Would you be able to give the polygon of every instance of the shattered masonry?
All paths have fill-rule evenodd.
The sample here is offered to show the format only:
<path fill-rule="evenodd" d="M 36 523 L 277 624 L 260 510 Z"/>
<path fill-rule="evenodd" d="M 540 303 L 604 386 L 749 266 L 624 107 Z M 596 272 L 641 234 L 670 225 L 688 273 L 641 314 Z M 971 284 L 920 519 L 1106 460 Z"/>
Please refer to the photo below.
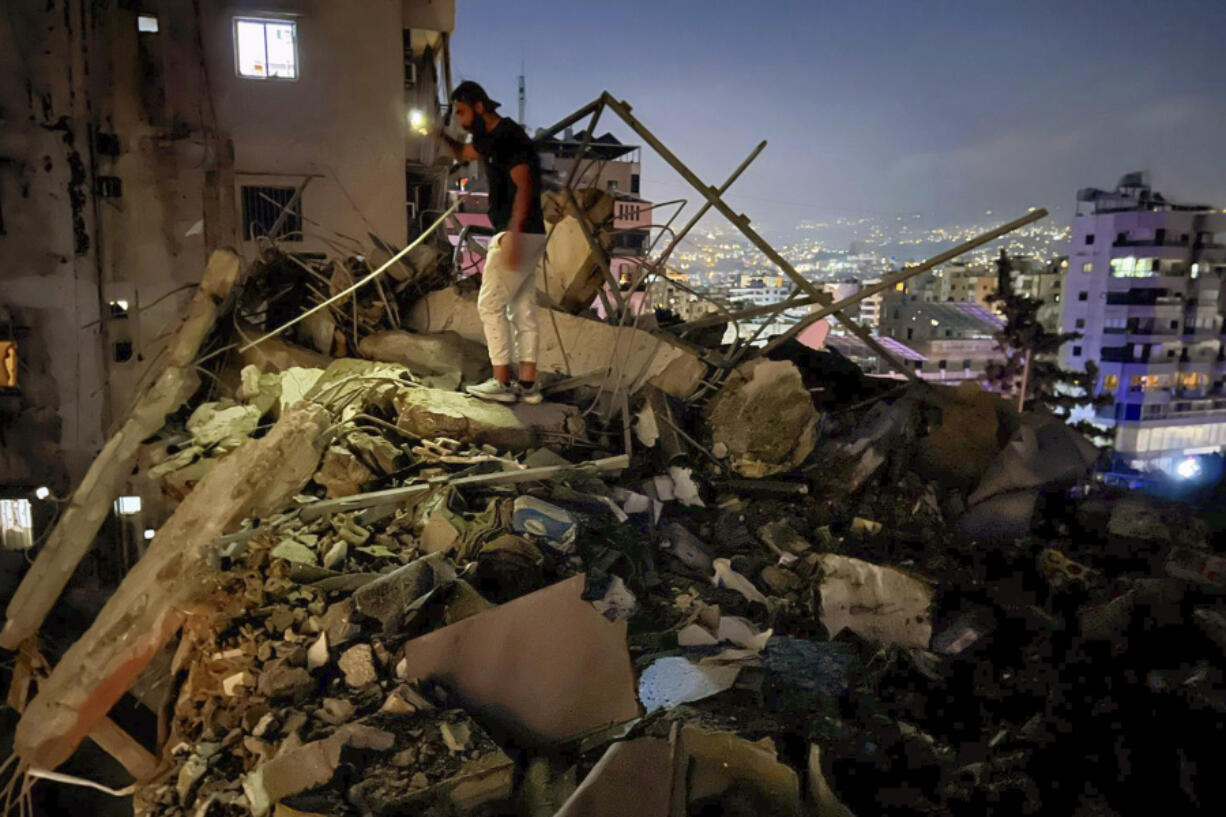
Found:
<path fill-rule="evenodd" d="M 763 357 L 696 341 L 645 320 L 599 322 L 587 309 L 600 295 L 601 192 L 579 191 L 586 206 L 551 200 L 555 268 L 541 270 L 540 288 L 556 306 L 542 322 L 543 405 L 480 404 L 457 390 L 488 373 L 471 284 L 454 278 L 442 246 L 425 241 L 389 270 L 386 289 L 365 288 L 271 338 L 269 278 L 330 283 L 293 315 L 331 300 L 365 274 L 348 259 L 298 259 L 273 248 L 248 270 L 224 250 L 214 254 L 165 367 L 91 469 L 9 607 L 1 643 L 18 651 L 8 702 L 22 715 L 15 738 L 20 773 L 30 782 L 66 763 L 88 738 L 131 772 L 135 814 L 163 817 L 446 814 L 617 815 L 735 814 L 1116 814 L 1144 789 L 1183 814 L 1220 803 L 1203 752 L 1223 711 L 1226 580 L 1205 526 L 1180 507 L 1116 494 L 1085 481 L 1098 451 L 1054 417 L 1020 413 L 993 393 L 868 377 L 837 354 L 786 341 Z M 75 642 L 58 650 L 48 616 L 133 467 L 133 479 L 173 507 L 137 564 Z M 144 745 L 112 718 L 129 698 L 155 727 L 156 745 Z M 1170 735 L 1152 736 L 1154 710 Z"/>

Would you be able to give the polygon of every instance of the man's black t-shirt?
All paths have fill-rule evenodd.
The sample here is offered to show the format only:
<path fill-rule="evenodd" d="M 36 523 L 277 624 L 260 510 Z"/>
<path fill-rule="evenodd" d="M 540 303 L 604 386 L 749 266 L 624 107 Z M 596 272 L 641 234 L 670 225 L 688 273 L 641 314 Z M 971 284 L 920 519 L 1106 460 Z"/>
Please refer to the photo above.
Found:
<path fill-rule="evenodd" d="M 530 209 L 523 226 L 524 233 L 545 233 L 545 227 L 540 201 L 541 169 L 540 160 L 534 145 L 521 126 L 504 116 L 492 131 L 473 138 L 473 145 L 482 159 L 489 186 L 489 216 L 495 231 L 501 232 L 506 230 L 511 219 L 516 187 L 510 176 L 510 169 L 521 164 L 529 165 L 532 188 Z"/>

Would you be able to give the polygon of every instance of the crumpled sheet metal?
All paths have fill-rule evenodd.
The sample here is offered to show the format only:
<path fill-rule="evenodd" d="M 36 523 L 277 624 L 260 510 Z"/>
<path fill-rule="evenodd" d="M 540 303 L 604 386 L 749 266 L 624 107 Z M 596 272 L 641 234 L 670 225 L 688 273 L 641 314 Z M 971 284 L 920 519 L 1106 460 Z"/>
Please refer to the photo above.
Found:
<path fill-rule="evenodd" d="M 866 638 L 907 647 L 927 649 L 932 636 L 931 608 L 933 591 L 924 582 L 897 569 L 874 564 L 850 557 L 826 553 L 817 556 L 824 575 L 819 588 L 821 602 L 820 619 L 832 637 L 846 628 Z"/>

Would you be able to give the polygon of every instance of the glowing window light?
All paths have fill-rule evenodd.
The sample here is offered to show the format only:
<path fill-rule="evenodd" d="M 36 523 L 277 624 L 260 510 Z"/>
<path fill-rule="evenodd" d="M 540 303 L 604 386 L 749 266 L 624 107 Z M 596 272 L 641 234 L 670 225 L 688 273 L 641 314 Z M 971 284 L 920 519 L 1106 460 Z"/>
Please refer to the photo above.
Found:
<path fill-rule="evenodd" d="M 19 498 L 17 499 L 0 499 L 0 546 L 7 550 L 26 550 L 33 546 L 33 531 L 31 505 L 29 499 Z"/>
<path fill-rule="evenodd" d="M 142 509 L 141 497 L 137 496 L 121 496 L 115 501 L 114 505 L 115 513 L 122 516 L 129 515 L 134 515 L 140 513 Z"/>

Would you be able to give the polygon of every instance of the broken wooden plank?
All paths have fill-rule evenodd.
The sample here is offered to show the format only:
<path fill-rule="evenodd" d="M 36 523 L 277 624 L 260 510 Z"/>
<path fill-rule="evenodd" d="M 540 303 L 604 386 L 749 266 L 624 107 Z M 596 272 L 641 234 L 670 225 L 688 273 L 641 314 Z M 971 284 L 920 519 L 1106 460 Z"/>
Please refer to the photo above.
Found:
<path fill-rule="evenodd" d="M 217 567 L 209 543 L 235 530 L 245 518 L 268 516 L 282 509 L 307 483 L 319 464 L 332 418 L 323 407 L 304 401 L 287 410 L 266 437 L 243 444 L 208 473 L 157 533 L 147 551 L 106 604 L 86 633 L 66 652 L 27 707 L 14 735 L 14 750 L 25 767 L 52 769 L 64 762 L 132 684 L 144 668 L 190 616 L 213 613 L 224 594 L 218 592 L 225 577 Z"/>
<path fill-rule="evenodd" d="M 134 468 L 141 442 L 162 428 L 168 415 L 178 409 L 200 386 L 194 363 L 202 343 L 212 330 L 221 302 L 229 295 L 239 275 L 240 258 L 230 250 L 216 250 L 210 258 L 197 291 L 176 334 L 168 347 L 169 361 L 158 377 L 137 399 L 118 431 L 110 438 L 83 478 L 44 546 L 7 607 L 5 624 L 0 636 L 0 647 L 11 650 L 35 635 L 93 541 Z"/>

